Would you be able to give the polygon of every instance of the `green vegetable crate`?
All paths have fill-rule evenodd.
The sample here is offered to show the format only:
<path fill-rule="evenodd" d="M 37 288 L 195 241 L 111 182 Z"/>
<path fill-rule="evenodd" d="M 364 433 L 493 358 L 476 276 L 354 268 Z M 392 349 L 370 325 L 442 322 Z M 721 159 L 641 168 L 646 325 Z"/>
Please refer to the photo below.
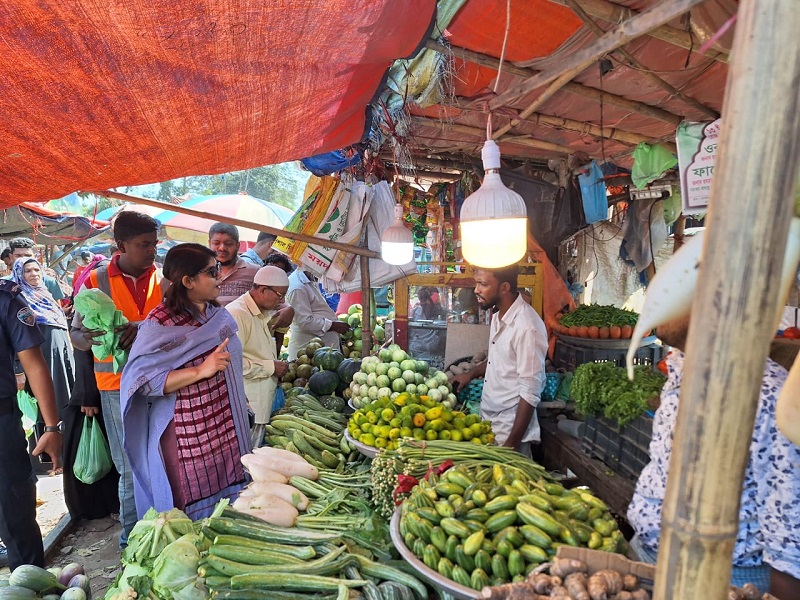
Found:
<path fill-rule="evenodd" d="M 648 415 L 641 415 L 624 426 L 619 426 L 616 421 L 604 418 L 587 417 L 585 421 L 584 437 L 582 443 L 582 449 L 585 453 L 600 459 L 614 471 L 620 475 L 630 479 L 637 480 L 645 465 L 649 462 L 649 446 L 652 434 L 653 418 Z"/>
<path fill-rule="evenodd" d="M 612 340 L 622 347 L 594 347 L 590 345 L 593 340 L 588 340 L 585 346 L 559 339 L 556 343 L 553 358 L 553 364 L 555 368 L 573 371 L 581 364 L 592 362 L 612 362 L 618 366 L 624 366 L 627 349 L 626 340 Z M 657 364 L 664 356 L 664 346 L 657 344 L 644 345 L 636 351 L 634 364 L 652 365 Z M 611 340 L 601 340 L 601 342 L 611 342 Z"/>

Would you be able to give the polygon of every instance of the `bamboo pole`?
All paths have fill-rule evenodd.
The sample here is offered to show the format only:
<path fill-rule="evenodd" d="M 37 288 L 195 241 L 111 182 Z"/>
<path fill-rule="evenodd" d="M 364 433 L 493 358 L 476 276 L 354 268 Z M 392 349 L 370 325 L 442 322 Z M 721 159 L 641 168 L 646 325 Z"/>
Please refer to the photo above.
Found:
<path fill-rule="evenodd" d="M 698 53 L 703 41 L 694 39 L 691 33 L 668 25 L 662 25 L 646 34 L 650 37 L 718 61 L 723 63 L 728 62 L 728 55 L 718 51 L 709 49 L 702 54 Z M 581 6 L 590 15 L 610 23 L 617 23 L 627 20 L 637 13 L 637 11 L 603 0 L 581 0 Z M 549 0 L 550 2 L 564 6 L 569 4 L 567 0 Z"/>
<path fill-rule="evenodd" d="M 713 120 L 719 117 L 718 113 L 695 99 L 685 94 L 652 71 L 626 50 L 621 47 L 615 51 L 623 58 L 623 62 L 636 69 L 640 75 L 658 87 L 662 88 L 674 97 Z M 599 38 L 606 33 L 599 25 L 598 26 L 582 7 L 578 0 L 564 0 L 569 7 L 587 26 Z"/>
<path fill-rule="evenodd" d="M 365 356 L 369 355 L 373 342 L 372 312 L 371 299 L 369 260 L 367 256 L 362 255 L 359 257 L 360 263 L 362 306 L 362 350 L 361 355 Z M 364 232 L 361 243 L 364 247 L 368 247 L 368 231 L 366 223 L 364 225 Z"/>
<path fill-rule="evenodd" d="M 800 95 L 796 92 L 800 73 L 800 3 L 781 0 L 741 0 L 723 109 L 723 120 L 703 254 L 691 316 L 680 405 L 664 505 L 654 600 L 726 598 L 738 522 L 739 503 L 765 361 L 773 331 L 780 275 L 794 196 L 800 149 Z"/>
<path fill-rule="evenodd" d="M 554 82 L 562 85 L 579 74 L 599 58 L 679 16 L 706 0 L 663 0 L 618 26 L 585 48 L 572 54 L 555 66 L 532 77 L 526 81 L 510 88 L 490 101 L 490 109 L 496 109 L 510 103 L 538 88 Z"/>
<path fill-rule="evenodd" d="M 575 82 L 570 82 L 563 86 L 563 91 L 600 101 L 610 105 L 677 126 L 682 121 L 682 117 L 660 108 L 625 98 L 621 96 Z M 451 54 L 464 60 L 470 62 L 497 70 L 499 66 L 499 59 L 456 46 L 447 46 L 429 39 L 426 43 L 427 48 L 447 55 Z M 505 63 L 502 71 L 526 78 L 532 77 L 541 72 L 533 69 L 520 67 L 510 63 Z"/>
<path fill-rule="evenodd" d="M 366 248 L 339 242 L 275 228 L 258 223 L 247 221 L 224 215 L 200 211 L 151 199 L 134 196 L 109 190 L 88 192 L 101 196 L 118 199 L 138 204 L 142 204 L 180 213 L 230 224 L 240 227 L 251 229 L 290 239 L 335 249 L 372 258 L 380 258 L 379 254 Z"/>

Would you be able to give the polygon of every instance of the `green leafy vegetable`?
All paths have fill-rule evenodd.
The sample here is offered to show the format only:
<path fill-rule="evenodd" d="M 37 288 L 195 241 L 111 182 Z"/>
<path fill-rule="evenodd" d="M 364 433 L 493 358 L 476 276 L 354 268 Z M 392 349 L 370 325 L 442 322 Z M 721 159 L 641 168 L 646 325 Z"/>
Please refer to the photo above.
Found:
<path fill-rule="evenodd" d="M 628 423 L 649 409 L 647 401 L 659 394 L 666 379 L 661 373 L 654 371 L 651 367 L 642 365 L 636 367 L 633 382 L 628 379 L 625 369 L 607 361 L 598 363 L 585 363 L 577 368 L 570 387 L 570 394 L 575 403 L 577 410 L 584 415 L 597 416 L 603 415 L 607 418 L 617 420 L 621 426 Z"/>
<path fill-rule="evenodd" d="M 193 533 L 184 536 L 166 546 L 156 559 L 153 568 L 153 577 L 154 587 L 159 597 L 168 600 L 204 600 L 208 594 L 197 573 L 201 556 L 197 546 L 201 543 L 201 537 Z"/>
<path fill-rule="evenodd" d="M 127 547 L 123 553 L 122 560 L 124 564 L 136 563 L 146 567 L 152 566 L 159 555 L 167 545 L 175 541 L 183 535 L 194 532 L 193 523 L 186 514 L 178 509 L 174 509 L 160 513 L 151 507 L 134 527 L 129 538 Z"/>
<path fill-rule="evenodd" d="M 572 311 L 566 314 L 561 318 L 560 322 L 564 327 L 581 326 L 596 326 L 600 327 L 604 326 L 617 325 L 619 326 L 628 325 L 635 328 L 638 318 L 638 314 L 630 310 L 618 308 L 612 305 L 604 305 L 592 304 L 590 305 L 579 305 Z"/>

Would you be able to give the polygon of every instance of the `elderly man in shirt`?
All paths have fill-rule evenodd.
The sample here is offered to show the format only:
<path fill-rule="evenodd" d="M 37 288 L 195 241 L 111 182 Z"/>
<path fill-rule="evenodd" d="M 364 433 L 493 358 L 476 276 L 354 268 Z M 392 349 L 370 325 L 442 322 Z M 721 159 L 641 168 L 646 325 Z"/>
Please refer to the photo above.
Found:
<path fill-rule="evenodd" d="M 739 508 L 739 530 L 734 548 L 731 584 L 740 586 L 748 582 L 782 600 L 800 599 L 800 450 L 777 430 L 775 420 L 775 406 L 778 394 L 787 377 L 787 370 L 768 358 L 764 371 Z M 650 460 L 641 473 L 627 514 L 629 522 L 637 533 L 630 543 L 642 561 L 655 563 L 659 544 L 662 506 L 665 495 L 675 426 L 678 414 L 686 338 L 689 320 L 687 316 L 658 327 L 657 334 L 663 342 L 675 348 L 667 357 L 668 379 L 661 392 L 660 406 L 655 415 L 650 450 Z"/>
<path fill-rule="evenodd" d="M 493 309 L 487 359 L 465 374 L 456 377 L 453 382 L 459 386 L 485 374 L 485 379 L 480 406 L 481 417 L 490 421 L 498 444 L 513 448 L 522 453 L 531 455 L 530 443 L 540 441 L 540 431 L 535 409 L 539 402 L 545 379 L 545 361 L 547 349 L 547 335 L 543 321 L 517 289 L 518 266 L 512 266 L 494 270 L 474 268 L 475 294 L 481 309 Z"/>
<path fill-rule="evenodd" d="M 311 339 L 318 337 L 323 339 L 325 345 L 338 349 L 340 348 L 340 341 L 339 334 L 345 333 L 350 329 L 347 323 L 338 320 L 336 314 L 328 305 L 320 290 L 316 280 L 311 273 L 298 268 L 289 277 L 289 290 L 287 294 L 287 300 L 294 309 L 295 317 L 290 329 L 290 338 L 288 350 L 289 359 L 296 359 L 298 350 L 305 347 Z"/>
<path fill-rule="evenodd" d="M 277 314 L 288 289 L 289 281 L 285 271 L 273 266 L 266 266 L 258 270 L 254 277 L 252 289 L 226 306 L 238 325 L 238 335 L 243 347 L 243 373 L 246 397 L 255 415 L 255 423 L 251 432 L 253 447 L 259 447 L 263 442 L 265 426 L 269 421 L 278 380 L 287 370 L 287 364 L 277 359 L 277 350 L 271 323 L 274 325 L 277 315 L 282 322 L 291 322 L 294 313 L 291 307 L 285 307 Z"/>

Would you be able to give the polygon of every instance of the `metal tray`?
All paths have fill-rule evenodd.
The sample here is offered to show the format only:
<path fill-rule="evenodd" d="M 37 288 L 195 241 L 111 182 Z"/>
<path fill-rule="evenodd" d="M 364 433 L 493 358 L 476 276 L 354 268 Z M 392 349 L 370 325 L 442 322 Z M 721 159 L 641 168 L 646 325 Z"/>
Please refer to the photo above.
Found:
<path fill-rule="evenodd" d="M 479 596 L 479 592 L 470 588 L 461 585 L 443 576 L 431 569 L 415 556 L 411 550 L 406 547 L 399 530 L 400 514 L 400 508 L 398 508 L 393 515 L 390 522 L 390 534 L 392 542 L 403 559 L 413 568 L 417 571 L 420 577 L 429 583 L 439 592 L 445 592 L 460 600 L 476 600 Z"/>
<path fill-rule="evenodd" d="M 379 453 L 379 449 L 374 447 L 363 444 L 352 438 L 346 428 L 343 432 L 345 439 L 359 451 L 363 455 L 370 458 L 374 458 Z"/>

